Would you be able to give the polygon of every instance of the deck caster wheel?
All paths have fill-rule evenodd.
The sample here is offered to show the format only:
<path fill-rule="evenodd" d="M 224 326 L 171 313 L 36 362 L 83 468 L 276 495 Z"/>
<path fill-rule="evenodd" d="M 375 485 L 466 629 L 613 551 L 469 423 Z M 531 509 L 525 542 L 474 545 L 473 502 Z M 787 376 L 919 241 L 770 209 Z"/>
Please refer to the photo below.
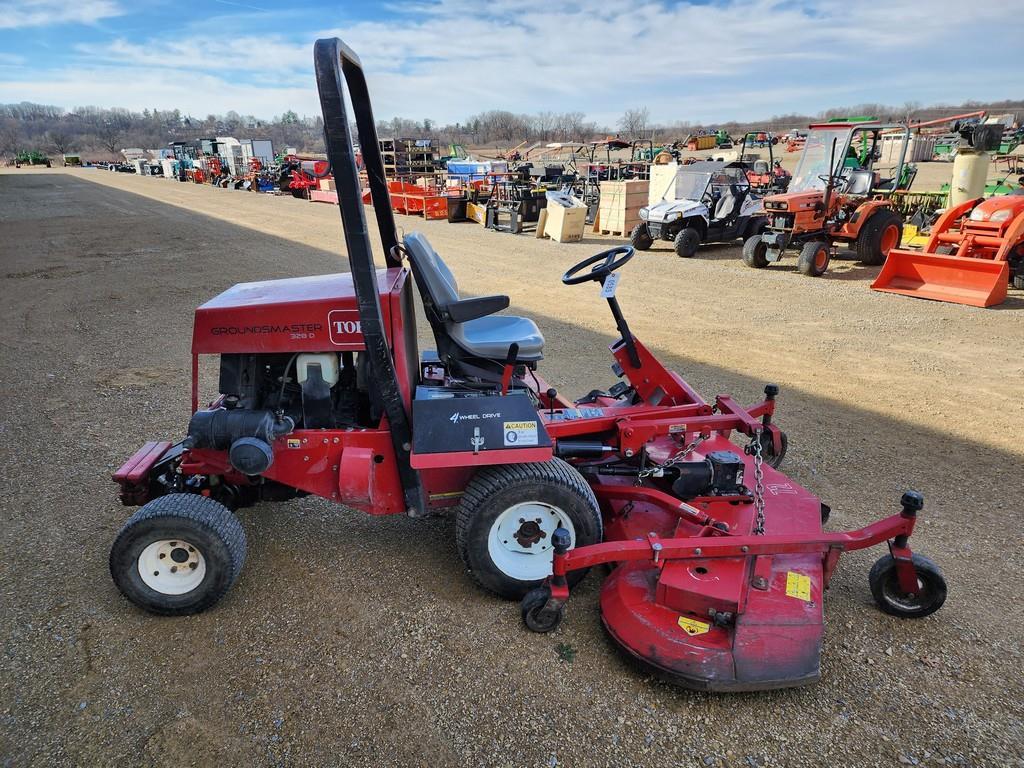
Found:
<path fill-rule="evenodd" d="M 545 610 L 546 605 L 551 596 L 549 587 L 543 586 L 530 590 L 521 601 L 521 613 L 524 624 L 531 631 L 537 633 L 548 633 L 554 631 L 560 624 L 564 615 L 564 604 L 552 609 Z"/>
<path fill-rule="evenodd" d="M 200 495 L 179 493 L 158 497 L 137 510 L 126 522 L 115 540 L 110 553 L 109 566 L 114 583 L 126 598 L 147 611 L 162 615 L 185 615 L 199 613 L 218 602 L 235 582 L 241 570 L 246 554 L 246 538 L 238 518 L 218 501 Z"/>
<path fill-rule="evenodd" d="M 873 597 L 883 611 L 892 615 L 904 618 L 920 618 L 930 615 L 942 607 L 947 595 L 947 587 L 943 574 L 937 565 L 925 556 L 917 554 L 912 555 L 912 561 L 917 577 L 919 589 L 916 593 L 905 594 L 900 587 L 896 569 L 896 560 L 888 554 L 876 561 L 869 574 L 869 582 Z"/>

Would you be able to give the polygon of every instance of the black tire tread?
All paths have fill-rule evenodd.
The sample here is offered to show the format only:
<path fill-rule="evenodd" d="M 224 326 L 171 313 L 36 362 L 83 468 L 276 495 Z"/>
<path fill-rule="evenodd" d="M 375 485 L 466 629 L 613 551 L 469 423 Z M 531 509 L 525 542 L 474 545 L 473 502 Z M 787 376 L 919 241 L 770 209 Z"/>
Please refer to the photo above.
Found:
<path fill-rule="evenodd" d="M 475 583 L 482 588 L 487 589 L 472 568 L 469 556 L 468 543 L 471 525 L 478 511 L 487 501 L 491 495 L 516 482 L 546 482 L 559 485 L 579 494 L 590 502 L 596 514 L 599 541 L 603 539 L 603 523 L 596 498 L 590 486 L 578 471 L 562 459 L 554 458 L 549 461 L 488 466 L 476 473 L 466 487 L 456 516 L 456 542 L 460 557 Z"/>
<path fill-rule="evenodd" d="M 823 241 L 813 240 L 804 244 L 801 249 L 798 259 L 798 269 L 801 274 L 813 277 L 818 277 L 824 274 L 828 267 L 827 263 L 824 271 L 818 273 L 815 261 L 815 256 L 823 243 L 827 247 L 831 247 Z"/>
<path fill-rule="evenodd" d="M 759 259 L 756 253 L 757 246 L 761 244 L 761 238 L 759 234 L 755 234 L 748 238 L 744 243 L 742 249 L 742 257 L 745 264 L 749 267 L 759 269 L 767 268 L 769 263 L 763 254 Z"/>
<path fill-rule="evenodd" d="M 874 599 L 881 609 L 888 614 L 908 618 L 921 618 L 930 615 L 939 609 L 945 601 L 947 594 L 945 590 L 937 604 L 925 612 L 913 614 L 906 614 L 892 609 L 884 599 L 882 593 L 882 588 L 888 572 L 895 567 L 895 560 L 891 554 L 886 554 L 874 563 L 869 573 L 868 579 Z M 912 557 L 912 562 L 916 570 L 929 571 L 937 575 L 945 587 L 945 580 L 941 569 L 934 561 L 922 554 L 914 553 Z"/>
<path fill-rule="evenodd" d="M 221 503 L 211 498 L 197 494 L 183 493 L 173 493 L 151 500 L 131 515 L 120 530 L 111 549 L 110 568 L 115 582 L 121 590 L 115 571 L 115 555 L 121 541 L 135 525 L 145 521 L 160 518 L 181 518 L 193 521 L 211 530 L 224 544 L 229 554 L 231 571 L 229 580 L 207 604 L 211 605 L 219 601 L 235 582 L 239 576 L 247 554 L 247 542 L 244 530 L 237 516 Z M 181 613 L 171 609 L 165 612 L 170 615 Z M 150 607 L 153 612 L 162 612 Z"/>
<path fill-rule="evenodd" d="M 860 263 L 870 266 L 877 266 L 883 264 L 886 259 L 886 255 L 877 252 L 876 245 L 882 231 L 893 223 L 897 223 L 902 234 L 902 218 L 892 210 L 882 208 L 872 215 L 859 234 L 854 244 L 857 258 Z M 898 240 L 896 248 L 900 245 Z"/>
<path fill-rule="evenodd" d="M 630 243 L 636 250 L 645 251 L 650 249 L 653 244 L 653 239 L 648 230 L 646 223 L 637 224 L 630 232 Z"/>

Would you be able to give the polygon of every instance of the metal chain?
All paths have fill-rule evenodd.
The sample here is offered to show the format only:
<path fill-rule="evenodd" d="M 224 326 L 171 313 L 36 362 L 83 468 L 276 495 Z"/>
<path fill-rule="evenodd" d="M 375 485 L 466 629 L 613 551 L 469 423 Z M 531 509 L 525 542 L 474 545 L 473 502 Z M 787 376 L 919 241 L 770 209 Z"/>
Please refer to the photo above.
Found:
<path fill-rule="evenodd" d="M 661 464 L 656 464 L 644 469 L 640 470 L 638 474 L 638 480 L 642 480 L 647 477 L 661 474 L 665 469 L 681 462 L 695 450 L 705 438 L 702 434 L 698 433 L 696 437 L 690 444 L 683 448 L 670 458 Z"/>
<path fill-rule="evenodd" d="M 755 479 L 754 496 L 755 520 L 754 535 L 764 535 L 765 513 L 763 474 L 763 447 L 761 438 L 764 430 L 757 430 L 753 436 L 754 474 Z"/>

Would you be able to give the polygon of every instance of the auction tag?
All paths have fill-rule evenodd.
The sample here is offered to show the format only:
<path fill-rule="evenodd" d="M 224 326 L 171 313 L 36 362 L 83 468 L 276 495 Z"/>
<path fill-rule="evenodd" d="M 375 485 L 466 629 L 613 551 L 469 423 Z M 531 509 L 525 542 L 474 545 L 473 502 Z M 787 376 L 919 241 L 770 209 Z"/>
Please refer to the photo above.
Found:
<path fill-rule="evenodd" d="M 618 272 L 613 272 L 605 279 L 602 286 L 601 297 L 607 299 L 611 298 L 615 296 L 617 286 L 620 276 Z"/>
<path fill-rule="evenodd" d="M 538 443 L 538 433 L 537 422 L 533 421 L 511 421 L 503 423 L 504 437 L 504 445 L 512 447 L 521 446 L 536 446 Z"/>
<path fill-rule="evenodd" d="M 810 578 L 802 573 L 791 572 L 787 572 L 786 587 L 786 596 L 793 597 L 808 602 L 811 600 L 810 591 Z"/>
<path fill-rule="evenodd" d="M 692 636 L 703 634 L 708 632 L 710 628 L 710 624 L 684 616 L 680 616 L 678 620 L 678 624 L 684 631 L 687 635 Z"/>

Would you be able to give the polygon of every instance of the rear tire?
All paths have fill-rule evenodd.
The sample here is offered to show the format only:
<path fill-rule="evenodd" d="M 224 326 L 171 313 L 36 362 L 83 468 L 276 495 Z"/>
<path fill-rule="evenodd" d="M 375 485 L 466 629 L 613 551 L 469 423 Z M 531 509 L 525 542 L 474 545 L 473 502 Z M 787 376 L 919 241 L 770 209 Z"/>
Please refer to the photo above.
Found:
<path fill-rule="evenodd" d="M 178 493 L 159 497 L 140 508 L 127 520 L 115 540 L 110 553 L 109 566 L 114 583 L 126 598 L 145 610 L 160 615 L 185 615 L 199 613 L 217 603 L 237 580 L 246 556 L 246 537 L 238 518 L 218 501 L 200 495 Z"/>
<path fill-rule="evenodd" d="M 809 276 L 820 277 L 826 272 L 830 261 L 831 249 L 829 244 L 824 241 L 810 241 L 803 246 L 798 261 L 798 269 L 800 273 Z"/>
<path fill-rule="evenodd" d="M 769 263 L 766 256 L 767 250 L 767 245 L 762 239 L 760 233 L 747 239 L 743 245 L 742 256 L 744 262 L 748 267 L 760 269 L 768 267 Z"/>
<path fill-rule="evenodd" d="M 634 227 L 630 234 L 630 244 L 637 250 L 644 251 L 649 250 L 653 243 L 653 239 L 650 234 L 646 223 L 641 223 Z"/>
<path fill-rule="evenodd" d="M 871 216 L 862 228 L 855 243 L 855 248 L 858 260 L 863 264 L 871 266 L 877 266 L 884 263 L 890 250 L 899 246 L 902 238 L 903 222 L 901 217 L 890 209 L 881 209 Z"/>
<path fill-rule="evenodd" d="M 684 258 L 690 258 L 695 255 L 699 247 L 701 240 L 700 233 L 692 227 L 688 227 L 681 230 L 676 236 L 674 244 L 674 249 L 677 255 Z"/>
<path fill-rule="evenodd" d="M 506 599 L 522 599 L 530 590 L 542 585 L 551 572 L 552 553 L 551 534 L 559 525 L 570 531 L 573 546 L 583 546 L 601 542 L 603 530 L 600 512 L 593 492 L 580 473 L 561 459 L 553 459 L 547 462 L 501 465 L 482 468 L 467 485 L 456 519 L 456 543 L 460 555 L 474 581 L 484 589 Z M 570 587 L 586 576 L 586 570 L 572 571 L 567 577 Z"/>

